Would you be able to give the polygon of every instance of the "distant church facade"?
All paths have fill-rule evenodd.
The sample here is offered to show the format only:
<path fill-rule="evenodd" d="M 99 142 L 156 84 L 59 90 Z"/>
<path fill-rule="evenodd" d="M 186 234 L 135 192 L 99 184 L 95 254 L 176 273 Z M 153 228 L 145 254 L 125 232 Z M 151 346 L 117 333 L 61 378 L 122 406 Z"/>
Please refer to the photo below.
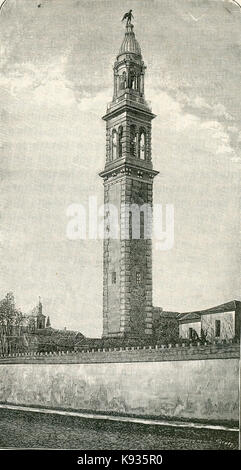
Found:
<path fill-rule="evenodd" d="M 42 303 L 40 297 L 37 305 L 33 309 L 31 313 L 32 314 L 27 315 L 26 319 L 26 323 L 28 331 L 33 333 L 38 330 L 42 330 L 46 328 L 50 327 L 50 319 L 48 316 L 46 321 L 46 315 L 43 314 L 43 308 Z"/>

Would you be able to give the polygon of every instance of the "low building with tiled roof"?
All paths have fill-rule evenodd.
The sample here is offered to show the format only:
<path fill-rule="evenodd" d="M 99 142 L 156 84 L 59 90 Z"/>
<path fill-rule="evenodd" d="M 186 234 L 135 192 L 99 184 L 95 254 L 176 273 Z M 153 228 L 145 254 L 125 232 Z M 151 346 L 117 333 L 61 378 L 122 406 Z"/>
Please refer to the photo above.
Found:
<path fill-rule="evenodd" d="M 219 340 L 227 340 L 240 336 L 240 323 L 241 301 L 234 300 L 208 309 L 190 312 L 180 313 L 177 318 L 179 323 L 179 337 L 186 339 L 193 339 L 202 338 L 208 341 Z"/>

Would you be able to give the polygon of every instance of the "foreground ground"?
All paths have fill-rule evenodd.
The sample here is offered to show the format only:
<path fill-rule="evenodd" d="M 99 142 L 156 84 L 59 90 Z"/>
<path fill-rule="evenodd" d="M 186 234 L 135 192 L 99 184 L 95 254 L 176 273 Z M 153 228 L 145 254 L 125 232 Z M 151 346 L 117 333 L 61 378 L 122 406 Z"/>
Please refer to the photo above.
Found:
<path fill-rule="evenodd" d="M 135 423 L 112 422 L 68 416 L 54 415 L 48 415 L 40 413 L 0 409 L 0 448 L 33 448 L 94 450 L 121 449 L 130 450 L 179 450 L 238 449 L 238 432 L 197 429 L 163 426 L 135 424 Z"/>

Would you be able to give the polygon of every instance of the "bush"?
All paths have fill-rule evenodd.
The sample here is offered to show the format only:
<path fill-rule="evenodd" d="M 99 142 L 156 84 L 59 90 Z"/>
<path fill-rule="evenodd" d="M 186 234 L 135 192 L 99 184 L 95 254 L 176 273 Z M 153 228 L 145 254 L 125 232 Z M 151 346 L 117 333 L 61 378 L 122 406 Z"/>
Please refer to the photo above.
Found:
<path fill-rule="evenodd" d="M 50 328 L 43 330 L 39 330 L 33 335 L 37 338 L 38 344 L 38 349 L 37 347 L 38 352 L 47 352 L 68 351 L 73 351 L 77 343 L 79 344 L 85 337 L 80 332 L 60 330 L 57 330 Z"/>

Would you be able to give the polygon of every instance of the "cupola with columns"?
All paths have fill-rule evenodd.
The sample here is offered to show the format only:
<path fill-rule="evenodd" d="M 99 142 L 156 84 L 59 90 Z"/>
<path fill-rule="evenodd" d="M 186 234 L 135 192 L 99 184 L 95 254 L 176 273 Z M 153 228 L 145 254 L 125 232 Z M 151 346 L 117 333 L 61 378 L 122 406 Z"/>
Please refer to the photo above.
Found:
<path fill-rule="evenodd" d="M 125 36 L 115 63 L 114 66 L 114 99 L 122 95 L 128 91 L 130 93 L 134 96 L 140 97 L 144 97 L 144 80 L 145 66 L 142 58 L 140 46 L 135 37 L 132 24 L 127 24 L 126 29 Z"/>

